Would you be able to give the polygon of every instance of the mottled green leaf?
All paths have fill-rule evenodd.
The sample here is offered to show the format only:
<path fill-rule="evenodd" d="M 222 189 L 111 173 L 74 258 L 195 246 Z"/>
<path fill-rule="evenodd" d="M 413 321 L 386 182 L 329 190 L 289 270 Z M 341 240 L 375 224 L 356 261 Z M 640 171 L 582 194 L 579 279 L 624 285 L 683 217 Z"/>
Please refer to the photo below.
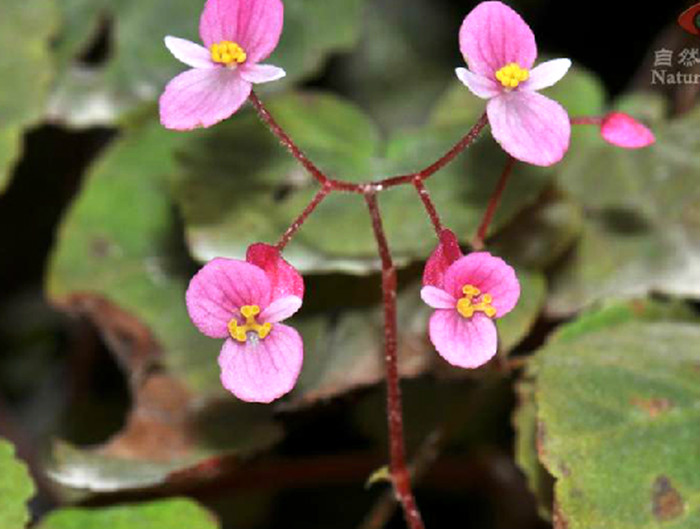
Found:
<path fill-rule="evenodd" d="M 571 156 L 559 176 L 563 187 L 583 205 L 585 212 L 585 230 L 576 249 L 554 276 L 553 295 L 549 308 L 553 313 L 567 314 L 602 298 L 628 297 L 660 292 L 681 296 L 700 297 L 700 188 L 697 184 L 700 178 L 700 137 L 696 132 L 700 123 L 700 110 L 656 128 L 657 143 L 647 149 L 632 151 L 616 148 L 601 141 L 592 142 Z"/>
<path fill-rule="evenodd" d="M 35 491 L 34 485 L 27 468 L 25 464 L 15 456 L 15 451 L 13 445 L 4 439 L 0 439 L 0 526 L 4 529 L 24 529 L 30 518 L 30 514 L 27 505 L 28 500 L 34 495 Z"/>
<path fill-rule="evenodd" d="M 554 480 L 544 467 L 537 452 L 543 449 L 538 433 L 537 420 L 537 408 L 535 402 L 537 362 L 530 362 L 516 388 L 518 403 L 513 415 L 513 425 L 516 431 L 515 452 L 516 461 L 525 474 L 530 488 L 537 499 L 541 514 L 548 519 L 552 513 L 553 487 Z M 597 332 L 631 322 L 641 322 L 682 321 L 697 322 L 697 314 L 686 304 L 678 302 L 658 302 L 642 299 L 619 303 L 613 303 L 585 312 L 572 321 L 558 328 L 549 340 L 560 341 L 575 341 L 585 334 Z"/>
<path fill-rule="evenodd" d="M 0 93 L 0 192 L 4 189 L 8 182 L 12 170 L 22 151 L 22 136 L 26 128 L 34 124 L 43 113 L 49 86 L 53 73 L 49 51 L 49 42 L 56 28 L 57 16 L 54 0 L 37 0 L 32 2 L 10 1 L 0 4 L 0 49 L 5 50 L 0 57 L 0 78 L 2 82 Z"/>
<path fill-rule="evenodd" d="M 632 311 L 607 309 L 603 315 L 587 316 L 584 323 L 573 323 L 578 330 L 563 332 L 536 354 L 534 362 L 539 449 L 540 459 L 555 478 L 555 517 L 560 525 L 575 529 L 606 527 L 627 528 L 692 527 L 700 523 L 700 478 L 695 470 L 700 463 L 697 443 L 700 433 L 700 329 L 699 323 L 667 319 L 678 309 L 646 311 L 631 305 Z M 633 316 L 639 310 L 642 317 Z"/>
<path fill-rule="evenodd" d="M 525 475 L 529 489 L 534 495 L 538 505 L 538 510 L 541 516 L 549 520 L 551 516 L 553 497 L 553 477 L 549 474 L 540 461 L 538 455 L 538 446 L 537 411 L 535 403 L 535 386 L 532 380 L 526 378 L 519 381 L 516 386 L 517 404 L 512 416 L 512 424 L 516 433 L 514 450 L 514 454 L 516 462 Z"/>
<path fill-rule="evenodd" d="M 100 508 L 81 508 L 73 507 L 61 508 L 51 513 L 39 524 L 38 529 L 173 529 L 177 528 L 198 529 L 218 529 L 220 526 L 214 515 L 194 501 L 183 498 L 173 498 L 137 504 L 130 504 Z"/>
<path fill-rule="evenodd" d="M 57 0 L 66 21 L 57 43 L 57 57 L 65 65 L 59 82 L 55 87 L 49 108 L 49 115 L 66 123 L 77 126 L 113 123 L 139 103 L 154 101 L 170 78 L 187 68 L 170 54 L 163 44 L 163 38 L 168 34 L 199 42 L 198 29 L 199 18 L 204 2 L 189 0 L 157 0 L 144 3 L 134 0 L 111 2 L 104 0 Z M 278 48 L 266 62 L 283 67 L 288 74 L 285 80 L 270 87 L 274 91 L 315 73 L 330 53 L 351 47 L 357 39 L 364 0 L 334 0 L 320 3 L 313 0 L 297 0 L 285 3 L 285 26 Z M 95 34 L 100 19 L 108 21 L 110 26 L 108 54 L 103 63 L 89 65 L 65 60 L 90 44 L 89 38 Z"/>

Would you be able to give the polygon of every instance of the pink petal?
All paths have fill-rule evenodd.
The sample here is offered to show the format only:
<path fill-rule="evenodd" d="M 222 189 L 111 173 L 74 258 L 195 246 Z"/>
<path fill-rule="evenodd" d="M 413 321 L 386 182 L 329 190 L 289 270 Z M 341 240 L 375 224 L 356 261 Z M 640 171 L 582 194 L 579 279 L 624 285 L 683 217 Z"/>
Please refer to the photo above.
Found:
<path fill-rule="evenodd" d="M 160 116 L 161 122 L 165 127 L 176 130 L 189 130 L 199 127 L 209 127 L 230 116 L 239 109 L 249 96 L 251 89 L 251 84 L 240 77 L 236 71 L 221 67 L 211 69 L 194 69 L 183 72 L 170 81 L 160 99 Z"/>
<path fill-rule="evenodd" d="M 499 84 L 491 79 L 475 74 L 464 68 L 456 68 L 456 74 L 460 81 L 475 95 L 483 99 L 488 99 L 502 92 L 502 89 Z"/>
<path fill-rule="evenodd" d="M 238 34 L 238 25 L 239 13 L 245 0 L 207 0 L 200 18 L 200 38 L 208 49 L 214 44 L 223 41 L 231 41 L 241 43 L 237 40 Z"/>
<path fill-rule="evenodd" d="M 278 298 L 275 300 L 261 313 L 260 318 L 263 322 L 275 323 L 286 319 L 290 317 L 299 310 L 302 304 L 302 299 L 296 296 L 288 296 Z"/>
<path fill-rule="evenodd" d="M 298 332 L 291 327 L 281 324 L 275 324 L 267 337 L 256 341 L 248 339 L 244 344 L 227 338 L 218 359 L 221 370 L 221 381 L 224 387 L 242 401 L 268 403 L 287 393 L 293 388 L 300 373 L 303 361 L 303 342 Z"/>
<path fill-rule="evenodd" d="M 243 65 L 240 69 L 240 74 L 242 78 L 249 82 L 256 84 L 271 82 L 285 77 L 286 73 L 283 69 L 272 65 L 255 64 L 253 65 Z"/>
<path fill-rule="evenodd" d="M 561 160 L 569 146 L 571 126 L 568 114 L 560 104 L 536 92 L 522 91 L 517 90 L 492 98 L 487 105 L 487 113 L 494 137 L 504 150 L 516 159 L 538 166 L 549 166 Z"/>
<path fill-rule="evenodd" d="M 462 256 L 462 253 L 457 238 L 453 232 L 447 229 L 443 229 L 440 235 L 440 243 L 427 260 L 423 275 L 423 285 L 430 285 L 441 288 L 443 284 L 444 274 L 451 264 Z"/>
<path fill-rule="evenodd" d="M 290 296 L 295 296 L 299 298 L 303 298 L 304 292 L 304 285 L 303 278 L 296 269 L 280 256 L 279 251 L 273 246 L 262 243 L 256 243 L 249 246 L 246 255 L 246 260 L 264 270 L 268 277 L 271 285 L 271 299 L 274 300 L 281 297 Z"/>
<path fill-rule="evenodd" d="M 429 327 L 429 334 L 431 341 L 440 355 L 448 362 L 454 366 L 466 368 L 476 368 L 488 362 L 497 352 L 497 334 L 496 327 L 493 321 L 482 313 L 477 313 L 469 319 L 463 318 L 456 310 L 436 310 L 430 318 Z"/>
<path fill-rule="evenodd" d="M 445 291 L 451 294 L 458 299 L 463 297 L 462 288 L 468 284 L 476 287 L 481 290 L 482 294 L 489 294 L 493 297 L 492 306 L 497 309 L 496 317 L 501 317 L 511 311 L 517 303 L 520 295 L 520 285 L 514 270 L 503 259 L 494 256 L 487 252 L 475 252 L 463 257 L 452 265 L 446 272 L 444 280 Z"/>
<path fill-rule="evenodd" d="M 254 64 L 266 58 L 276 47 L 282 32 L 284 7 L 280 0 L 207 0 L 205 7 L 200 20 L 200 36 L 207 47 L 224 40 L 235 42 L 242 46 L 247 55 L 247 61 Z"/>
<path fill-rule="evenodd" d="M 215 68 L 216 64 L 212 62 L 210 53 L 208 49 L 200 45 L 187 40 L 171 36 L 166 36 L 164 40 L 166 46 L 169 50 L 177 59 L 191 67 L 205 69 Z"/>
<path fill-rule="evenodd" d="M 456 299 L 450 294 L 439 288 L 430 285 L 422 287 L 420 294 L 423 301 L 432 308 L 441 309 L 454 309 L 456 305 Z"/>
<path fill-rule="evenodd" d="M 648 128 L 630 116 L 626 114 L 618 112 L 608 114 L 603 120 L 601 127 L 601 134 L 606 141 L 614 145 L 625 148 L 633 149 L 647 147 L 655 142 L 655 136 Z"/>
<path fill-rule="evenodd" d="M 202 333 L 213 338 L 223 338 L 228 336 L 228 323 L 242 305 L 258 305 L 263 310 L 268 306 L 270 299 L 270 282 L 266 274 L 258 267 L 244 261 L 222 258 L 215 258 L 204 266 L 191 280 L 186 293 L 186 304 L 191 320 Z"/>
<path fill-rule="evenodd" d="M 530 28 L 514 10 L 500 2 L 491 1 L 479 3 L 467 16 L 462 24 L 459 34 L 460 49 L 472 72 L 491 79 L 495 79 L 495 72 L 509 63 L 518 63 L 522 68 L 531 69 L 537 55 L 537 49 L 534 35 Z"/>
<path fill-rule="evenodd" d="M 571 66 L 571 60 L 564 58 L 550 60 L 540 64 L 531 70 L 529 75 L 529 79 L 522 84 L 521 89 L 535 91 L 549 87 L 555 84 L 565 76 Z"/>

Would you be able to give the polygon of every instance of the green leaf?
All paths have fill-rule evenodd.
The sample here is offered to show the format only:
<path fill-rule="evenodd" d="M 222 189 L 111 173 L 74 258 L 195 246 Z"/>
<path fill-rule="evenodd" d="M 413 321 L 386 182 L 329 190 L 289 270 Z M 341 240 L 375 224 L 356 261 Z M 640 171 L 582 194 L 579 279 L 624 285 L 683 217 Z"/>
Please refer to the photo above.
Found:
<path fill-rule="evenodd" d="M 553 488 L 554 480 L 541 463 L 539 454 L 543 449 L 541 441 L 538 437 L 537 408 L 535 404 L 537 361 L 528 363 L 527 369 L 516 387 L 518 401 L 512 420 L 516 433 L 515 452 L 516 461 L 525 474 L 530 488 L 537 499 L 541 515 L 548 519 L 552 516 Z M 658 302 L 650 300 L 633 300 L 622 303 L 610 303 L 581 314 L 574 320 L 558 328 L 549 341 L 575 341 L 585 334 L 597 332 L 631 322 L 641 322 L 680 321 L 697 322 L 697 316 L 690 306 L 680 302 Z"/>
<path fill-rule="evenodd" d="M 318 188 L 317 183 L 312 180 L 249 111 L 205 134 L 187 146 L 181 157 L 185 170 L 176 185 L 176 193 L 183 211 L 190 250 L 196 259 L 204 261 L 218 255 L 241 255 L 252 241 L 275 241 L 301 212 Z M 318 165 L 332 176 L 355 181 L 370 181 L 382 176 L 414 171 L 428 165 L 443 154 L 464 134 L 466 129 L 419 130 L 400 134 L 390 140 L 383 157 L 377 129 L 358 109 L 331 95 L 290 94 L 271 100 L 268 106 L 281 124 Z M 378 269 L 375 242 L 364 202 L 360 196 L 332 194 L 320 205 L 285 251 L 290 261 L 303 271 L 338 271 L 362 273 Z M 444 221 L 465 240 L 472 236 L 505 162 L 505 156 L 492 140 L 478 143 L 427 183 Z M 426 257 L 435 245 L 434 233 L 416 193 L 409 185 L 383 192 L 379 200 L 385 226 L 395 258 L 401 263 Z M 552 172 L 523 165 L 517 167 L 511 186 L 507 189 L 494 222 L 496 230 L 528 204 L 534 202 L 551 177 Z M 352 237 L 344 236 L 349 226 L 353 227 Z"/>
<path fill-rule="evenodd" d="M 189 323 L 183 300 L 190 270 L 183 268 L 185 253 L 178 247 L 176 218 L 168 198 L 167 176 L 175 171 L 173 152 L 188 136 L 167 131 L 156 123 L 149 123 L 130 131 L 108 149 L 90 170 L 80 195 L 61 225 L 48 272 L 47 287 L 51 297 L 60 301 L 77 292 L 90 292 L 102 295 L 129 313 L 136 314 L 148 327 L 159 330 L 155 336 L 168 352 L 164 361 L 176 372 L 188 373 L 192 362 L 208 354 L 211 361 L 215 354 L 212 342 L 201 335 Z M 219 369 L 213 361 L 210 375 L 188 380 L 193 388 L 206 391 L 208 382 Z M 192 355 L 190 351 L 199 351 L 198 355 Z"/>
<path fill-rule="evenodd" d="M 134 0 L 115 2 L 104 0 L 57 0 L 66 21 L 57 43 L 57 58 L 65 67 L 54 90 L 49 108 L 49 116 L 74 126 L 109 125 L 121 120 L 139 104 L 155 101 L 167 82 L 187 67 L 169 53 L 162 41 L 167 34 L 199 42 L 198 29 L 199 17 L 204 3 L 190 0 L 156 0 L 145 3 Z M 299 0 L 285 4 L 285 26 L 278 48 L 266 62 L 284 67 L 288 77 L 270 88 L 276 90 L 314 74 L 330 53 L 347 49 L 353 45 L 357 39 L 364 0 L 334 0 L 320 3 L 313 0 Z M 104 63 L 92 66 L 66 60 L 88 45 L 88 38 L 95 33 L 100 17 L 109 21 L 111 27 L 109 53 Z"/>
<path fill-rule="evenodd" d="M 546 299 L 547 289 L 545 277 L 542 273 L 516 267 L 517 276 L 521 286 L 521 296 L 515 309 L 497 322 L 499 334 L 499 349 L 502 354 L 506 354 L 521 342 L 529 333 L 543 309 Z"/>
<path fill-rule="evenodd" d="M 16 458 L 13 445 L 4 439 L 0 439 L 0 526 L 4 529 L 24 529 L 30 518 L 27 502 L 35 494 L 35 488 L 25 463 Z"/>
<path fill-rule="evenodd" d="M 574 322 L 574 331 L 564 331 L 534 356 L 539 449 L 540 459 L 555 478 L 555 519 L 571 529 L 606 527 L 638 529 L 662 527 L 677 528 L 693 527 L 700 522 L 700 478 L 694 470 L 700 463 L 697 441 L 700 435 L 700 326 L 696 323 L 664 319 L 675 313 L 673 309 L 642 311 L 642 318 L 626 316 L 618 309 L 587 317 L 583 323 Z"/>
<path fill-rule="evenodd" d="M 217 358 L 221 342 L 203 337 L 189 321 L 184 302 L 185 290 L 194 269 L 188 265 L 175 212 L 168 195 L 168 179 L 175 169 L 175 149 L 192 136 L 173 133 L 150 121 L 126 131 L 93 166 L 85 179 L 82 192 L 62 222 L 47 274 L 47 290 L 52 299 L 69 310 L 84 310 L 97 323 L 129 371 L 135 406 L 122 432 L 106 446 L 84 451 L 60 444 L 52 453 L 51 474 L 57 481 L 75 487 L 96 490 L 108 490 L 155 485 L 167 480 L 170 473 L 216 455 L 246 455 L 269 446 L 280 438 L 280 429 L 272 420 L 270 407 L 242 405 L 221 388 Z M 153 374 L 153 364 L 165 367 L 169 376 Z"/>
<path fill-rule="evenodd" d="M 101 508 L 62 508 L 52 512 L 39 524 L 38 529 L 173 529 L 179 527 L 190 529 L 218 529 L 220 526 L 214 515 L 194 501 L 182 497 L 143 503 Z"/>
<path fill-rule="evenodd" d="M 512 424 L 516 434 L 514 452 L 516 462 L 525 475 L 528 486 L 536 498 L 540 515 L 548 521 L 551 517 L 553 498 L 553 479 L 539 460 L 538 449 L 537 409 L 535 403 L 535 383 L 527 377 L 516 384 L 517 405 L 512 416 Z"/>
<path fill-rule="evenodd" d="M 500 232 L 489 243 L 490 250 L 504 257 L 509 263 L 540 270 L 547 268 L 563 256 L 577 241 L 583 227 L 583 214 L 580 207 L 574 201 L 564 196 L 555 187 L 547 190 L 536 204 L 523 210 Z"/>
<path fill-rule="evenodd" d="M 34 124 L 41 116 L 45 108 L 46 98 L 53 73 L 49 51 L 49 42 L 56 28 L 57 20 L 54 0 L 38 0 L 31 2 L 3 2 L 0 6 L 0 49 L 5 50 L 0 59 L 0 77 L 3 81 L 0 99 L 0 193 L 9 181 L 12 169 L 19 158 L 22 150 L 22 136 L 26 128 Z"/>
<path fill-rule="evenodd" d="M 333 89 L 350 97 L 366 110 L 384 131 L 395 130 L 401 127 L 418 126 L 424 122 L 433 104 L 450 83 L 458 84 L 454 71 L 454 58 L 458 48 L 455 35 L 459 28 L 460 19 L 431 0 L 412 0 L 410 6 L 401 0 L 375 0 L 366 4 L 359 42 L 352 52 L 341 56 L 334 62 L 329 81 Z M 420 64 L 420 70 L 416 71 L 416 64 Z"/>
<path fill-rule="evenodd" d="M 585 212 L 585 228 L 578 246 L 555 275 L 553 281 L 553 296 L 547 309 L 556 314 L 568 314 L 603 298 L 633 297 L 655 292 L 696 298 L 700 297 L 700 187 L 696 184 L 700 178 L 700 137 L 695 132 L 700 124 L 700 110 L 655 128 L 657 143 L 649 148 L 633 151 L 617 148 L 601 141 L 593 142 L 571 156 L 559 176 L 564 188 L 583 205 Z"/>
<path fill-rule="evenodd" d="M 334 317 L 329 318 L 327 313 L 312 317 L 299 319 L 296 325 L 307 344 L 303 369 L 292 395 L 291 404 L 295 406 L 306 405 L 342 394 L 354 389 L 375 384 L 383 380 L 385 371 L 383 359 L 383 307 L 378 304 L 370 307 L 344 310 Z M 414 377 L 427 371 L 435 354 L 427 339 L 427 325 L 430 309 L 419 298 L 419 285 L 415 284 L 403 290 L 398 297 L 399 363 L 401 377 Z M 379 278 L 369 288 L 380 289 Z"/>

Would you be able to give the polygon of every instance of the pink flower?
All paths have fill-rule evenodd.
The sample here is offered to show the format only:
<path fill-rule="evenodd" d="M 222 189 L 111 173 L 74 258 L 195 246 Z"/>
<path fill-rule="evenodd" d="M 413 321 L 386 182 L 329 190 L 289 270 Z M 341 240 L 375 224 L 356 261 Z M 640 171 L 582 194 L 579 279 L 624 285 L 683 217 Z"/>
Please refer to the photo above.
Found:
<path fill-rule="evenodd" d="M 536 92 L 557 83 L 568 71 L 572 61 L 565 59 L 550 60 L 532 68 L 537 56 L 535 38 L 530 28 L 514 10 L 499 2 L 481 2 L 464 20 L 459 33 L 460 49 L 470 69 L 456 68 L 457 77 L 477 96 L 488 100 L 487 113 L 493 136 L 506 152 L 517 159 L 534 165 L 548 166 L 560 161 L 568 148 L 570 137 L 570 120 L 562 105 Z"/>
<path fill-rule="evenodd" d="M 614 145 L 625 148 L 632 149 L 647 147 L 655 142 L 655 136 L 648 128 L 630 116 L 626 114 L 618 112 L 613 112 L 604 117 L 601 124 L 601 136 L 608 142 Z"/>
<path fill-rule="evenodd" d="M 297 271 L 281 257 L 275 247 L 259 243 L 249 247 L 245 261 L 217 257 L 205 265 L 192 279 L 186 293 L 186 303 L 191 320 L 202 333 L 213 338 L 225 339 L 219 358 L 222 385 L 239 398 L 251 402 L 272 402 L 292 389 L 299 375 L 303 359 L 303 342 L 295 328 L 279 323 L 294 314 L 301 307 L 304 288 L 303 279 Z"/>
<path fill-rule="evenodd" d="M 264 83 L 285 77 L 285 71 L 277 66 L 257 64 L 268 57 L 278 44 L 283 24 L 283 3 L 279 0 L 207 0 L 200 21 L 200 37 L 206 47 L 186 40 L 170 36 L 165 37 L 165 44 L 175 57 L 192 68 L 180 74 L 170 81 L 160 99 L 160 122 L 167 128 L 178 130 L 188 130 L 198 127 L 208 127 L 230 116 L 239 109 L 249 96 L 253 83 Z"/>
<path fill-rule="evenodd" d="M 488 362 L 497 352 L 497 332 L 494 320 L 508 313 L 515 307 L 520 295 L 520 286 L 514 271 L 505 261 L 486 252 L 477 252 L 462 256 L 455 235 L 447 229 L 441 234 L 441 243 L 426 263 L 421 294 L 423 301 L 436 310 L 431 316 L 429 324 L 429 336 L 438 353 L 452 365 L 467 368 L 476 368 Z"/>

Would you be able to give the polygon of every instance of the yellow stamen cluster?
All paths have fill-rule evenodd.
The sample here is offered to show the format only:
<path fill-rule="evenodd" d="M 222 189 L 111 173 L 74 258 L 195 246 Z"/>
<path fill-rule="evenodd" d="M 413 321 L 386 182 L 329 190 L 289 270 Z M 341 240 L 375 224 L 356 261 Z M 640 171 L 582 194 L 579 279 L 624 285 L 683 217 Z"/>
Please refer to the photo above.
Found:
<path fill-rule="evenodd" d="M 242 316 L 246 318 L 245 324 L 241 325 L 235 318 L 230 321 L 228 325 L 228 329 L 231 337 L 236 340 L 242 343 L 246 342 L 249 332 L 257 333 L 258 338 L 263 339 L 268 336 L 272 328 L 272 324 L 268 322 L 263 324 L 258 324 L 255 318 L 260 312 L 260 307 L 256 305 L 246 305 L 241 307 L 240 312 Z"/>
<path fill-rule="evenodd" d="M 226 65 L 233 65 L 234 66 L 245 62 L 247 58 L 247 54 L 239 44 L 229 41 L 222 41 L 218 43 L 212 44 L 210 48 L 211 58 L 213 62 Z"/>
<path fill-rule="evenodd" d="M 495 317 L 497 311 L 491 304 L 493 300 L 491 294 L 485 294 L 481 297 L 479 302 L 475 303 L 473 299 L 481 295 L 481 291 L 472 285 L 466 284 L 462 289 L 464 296 L 457 301 L 457 311 L 465 318 L 471 318 L 475 312 L 483 312 L 490 318 Z"/>
<path fill-rule="evenodd" d="M 526 81 L 529 77 L 529 72 L 527 69 L 521 68 L 519 64 L 515 63 L 510 63 L 497 71 L 495 75 L 497 80 L 500 81 L 503 87 L 511 89 L 516 88 L 521 82 Z"/>

